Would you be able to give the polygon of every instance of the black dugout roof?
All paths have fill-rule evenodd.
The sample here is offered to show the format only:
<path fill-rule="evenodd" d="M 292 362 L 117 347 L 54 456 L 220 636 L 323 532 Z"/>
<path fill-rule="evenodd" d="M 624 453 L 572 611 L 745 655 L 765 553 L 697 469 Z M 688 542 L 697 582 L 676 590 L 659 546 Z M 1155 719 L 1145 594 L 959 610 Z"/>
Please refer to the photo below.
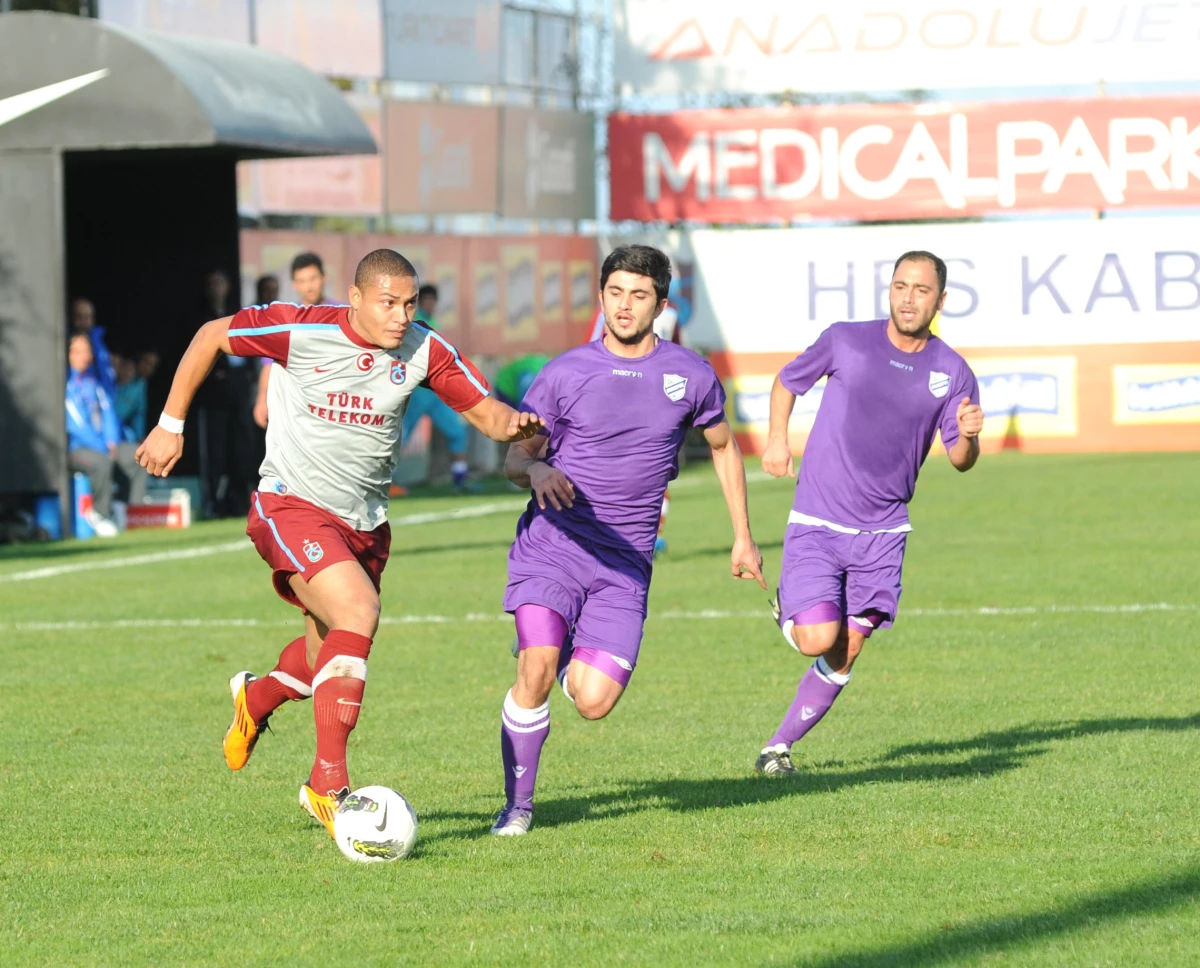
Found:
<path fill-rule="evenodd" d="M 18 149 L 111 150 L 169 148 L 221 148 L 240 158 L 341 154 L 375 154 L 375 140 L 360 118 L 329 82 L 289 58 L 252 46 L 124 28 L 82 17 L 37 12 L 0 14 L 0 151 Z"/>

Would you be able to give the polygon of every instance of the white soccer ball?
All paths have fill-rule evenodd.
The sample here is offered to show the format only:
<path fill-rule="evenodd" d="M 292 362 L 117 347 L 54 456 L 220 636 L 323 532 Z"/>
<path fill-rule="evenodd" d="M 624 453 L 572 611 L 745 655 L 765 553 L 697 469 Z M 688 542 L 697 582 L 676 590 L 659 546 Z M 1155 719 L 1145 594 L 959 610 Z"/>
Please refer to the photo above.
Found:
<path fill-rule="evenodd" d="M 366 863 L 395 861 L 404 858 L 411 850 L 416 840 L 418 824 L 416 813 L 406 799 L 394 790 L 381 786 L 366 786 L 351 793 L 342 803 L 334 814 L 334 838 L 343 855 L 354 861 Z"/>

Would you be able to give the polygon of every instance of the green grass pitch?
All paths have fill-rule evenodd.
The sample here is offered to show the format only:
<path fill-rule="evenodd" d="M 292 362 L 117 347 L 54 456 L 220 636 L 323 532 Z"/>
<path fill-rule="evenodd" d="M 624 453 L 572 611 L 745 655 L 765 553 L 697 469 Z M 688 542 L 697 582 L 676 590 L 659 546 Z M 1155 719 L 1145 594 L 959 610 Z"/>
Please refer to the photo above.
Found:
<path fill-rule="evenodd" d="M 393 516 L 499 503 L 501 510 L 468 519 L 397 527 L 363 715 L 349 750 L 354 782 L 392 785 L 412 801 L 422 821 L 415 855 L 395 865 L 351 865 L 296 805 L 296 788 L 311 764 L 313 727 L 306 703 L 282 708 L 246 770 L 230 774 L 219 750 L 231 710 L 225 680 L 241 667 L 266 672 L 299 618 L 272 594 L 267 571 L 232 521 L 77 545 L 0 550 L 0 965 L 784 965 L 861 968 L 901 965 L 1200 965 L 1200 557 L 1200 454 L 1047 457 L 990 455 L 965 477 L 932 458 L 918 486 L 899 622 L 872 640 L 834 711 L 794 752 L 806 776 L 792 784 L 755 779 L 751 764 L 788 704 L 805 663 L 782 643 L 758 586 L 728 577 L 728 521 L 711 468 L 689 468 L 673 495 L 669 555 L 657 565 L 642 659 L 627 695 L 606 722 L 584 723 L 556 692 L 533 832 L 521 840 L 485 836 L 499 804 L 498 708 L 512 679 L 511 624 L 496 619 L 519 496 L 397 501 Z M 750 487 L 752 519 L 774 581 L 791 485 L 755 478 Z"/>

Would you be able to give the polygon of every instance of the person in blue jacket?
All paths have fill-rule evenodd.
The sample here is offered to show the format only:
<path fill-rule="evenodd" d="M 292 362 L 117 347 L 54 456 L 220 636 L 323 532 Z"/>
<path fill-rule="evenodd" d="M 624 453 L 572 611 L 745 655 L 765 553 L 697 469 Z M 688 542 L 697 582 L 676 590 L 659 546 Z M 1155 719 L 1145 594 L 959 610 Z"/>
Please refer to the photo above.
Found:
<path fill-rule="evenodd" d="M 68 464 L 71 472 L 84 472 L 90 480 L 94 512 L 89 521 L 98 536 L 114 536 L 117 531 L 111 520 L 115 470 L 131 504 L 144 500 L 146 476 L 135 457 L 136 443 L 122 442 L 119 422 L 112 398 L 91 371 L 93 356 L 90 339 L 83 333 L 71 337 L 68 358 L 70 370 L 66 386 L 66 416 L 68 443 Z"/>
<path fill-rule="evenodd" d="M 71 333 L 88 337 L 93 356 L 91 372 L 111 398 L 114 394 L 116 383 L 115 365 L 105 340 L 105 328 L 95 324 L 96 315 L 93 303 L 87 298 L 78 298 L 73 301 L 71 309 Z"/>

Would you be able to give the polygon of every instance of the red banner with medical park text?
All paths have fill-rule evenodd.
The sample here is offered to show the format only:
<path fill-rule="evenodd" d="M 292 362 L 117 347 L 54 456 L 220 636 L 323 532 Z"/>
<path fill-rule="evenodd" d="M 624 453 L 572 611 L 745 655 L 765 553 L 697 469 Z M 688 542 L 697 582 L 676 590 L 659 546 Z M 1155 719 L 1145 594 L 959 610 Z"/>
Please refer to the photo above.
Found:
<path fill-rule="evenodd" d="M 991 103 L 834 105 L 790 108 L 684 111 L 666 115 L 613 114 L 609 119 L 612 219 L 737 223 L 827 219 L 868 220 L 944 218 L 1038 209 L 1108 209 L 1199 205 L 1200 201 L 1200 97 L 1117 98 Z"/>

